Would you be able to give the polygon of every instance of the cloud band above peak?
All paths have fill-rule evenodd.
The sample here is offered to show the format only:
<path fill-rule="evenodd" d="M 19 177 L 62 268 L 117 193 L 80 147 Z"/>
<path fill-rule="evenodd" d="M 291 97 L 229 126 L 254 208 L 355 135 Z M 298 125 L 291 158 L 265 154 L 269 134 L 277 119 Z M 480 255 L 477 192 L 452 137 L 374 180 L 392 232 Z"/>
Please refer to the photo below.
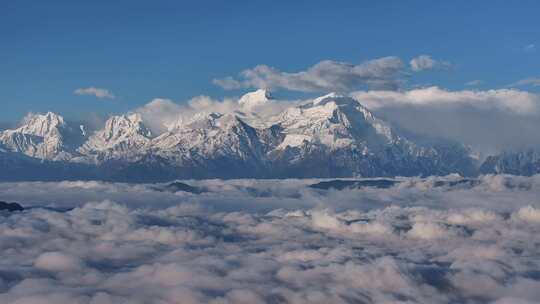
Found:
<path fill-rule="evenodd" d="M 95 96 L 96 98 L 103 99 L 115 99 L 115 95 L 107 89 L 92 87 L 88 87 L 86 88 L 79 88 L 74 91 L 75 96 L 76 95 L 84 95 Z"/>
<path fill-rule="evenodd" d="M 214 79 L 213 83 L 226 89 L 255 88 L 278 89 L 306 92 L 325 92 L 334 91 L 345 92 L 364 87 L 375 89 L 398 89 L 402 83 L 405 75 L 403 62 L 397 57 L 390 56 L 367 61 L 357 64 L 328 60 L 321 61 L 306 70 L 292 73 L 282 71 L 266 65 L 258 65 L 253 68 L 242 71 L 237 79 L 229 76 L 221 79 Z"/>

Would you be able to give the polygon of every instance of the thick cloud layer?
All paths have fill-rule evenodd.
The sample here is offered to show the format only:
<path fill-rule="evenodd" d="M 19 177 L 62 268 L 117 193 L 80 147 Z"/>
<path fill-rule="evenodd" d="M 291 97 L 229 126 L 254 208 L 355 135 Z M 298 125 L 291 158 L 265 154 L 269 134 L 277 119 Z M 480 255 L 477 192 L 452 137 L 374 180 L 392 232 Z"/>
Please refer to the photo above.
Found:
<path fill-rule="evenodd" d="M 190 181 L 192 185 L 205 188 L 208 192 L 198 195 L 157 191 L 162 185 L 139 185 L 86 182 L 0 184 L 1 198 L 50 208 L 31 208 L 23 212 L 0 215 L 0 303 L 86 303 L 346 303 L 536 303 L 540 298 L 540 260 L 537 245 L 540 241 L 540 177 L 485 176 L 472 182 L 461 182 L 455 175 L 444 178 L 405 179 L 390 189 L 316 190 L 307 187 L 314 180 L 260 181 Z M 68 211 L 49 209 L 56 207 L 76 207 Z"/>
<path fill-rule="evenodd" d="M 407 106 L 428 106 L 432 105 L 441 106 L 468 106 L 485 110 L 496 109 L 522 115 L 533 115 L 538 112 L 540 104 L 540 98 L 535 94 L 523 91 L 512 89 L 506 89 L 482 91 L 465 90 L 461 91 L 450 91 L 435 87 L 429 87 L 427 88 L 415 89 L 401 92 L 389 91 L 378 91 L 356 92 L 351 94 L 360 100 L 371 109 L 400 105 Z"/>
<path fill-rule="evenodd" d="M 540 146 L 540 138 L 537 131 L 540 127 L 540 98 L 537 94 L 515 89 L 505 89 L 481 91 L 473 90 L 450 91 L 434 87 L 404 91 L 363 91 L 352 93 L 354 97 L 381 116 L 394 123 L 414 133 L 426 135 L 437 138 L 447 138 L 459 141 L 471 146 L 475 149 L 487 153 L 493 153 L 508 150 Z"/>

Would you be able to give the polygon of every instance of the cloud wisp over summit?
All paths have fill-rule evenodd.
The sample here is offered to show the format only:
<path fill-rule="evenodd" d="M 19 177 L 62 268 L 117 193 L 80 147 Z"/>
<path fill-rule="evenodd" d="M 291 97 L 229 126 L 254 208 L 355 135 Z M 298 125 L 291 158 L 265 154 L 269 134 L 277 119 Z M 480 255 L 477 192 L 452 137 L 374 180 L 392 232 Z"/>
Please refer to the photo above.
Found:
<path fill-rule="evenodd" d="M 411 59 L 409 63 L 412 71 L 417 72 L 429 70 L 446 69 L 450 68 L 451 64 L 449 62 L 445 61 L 436 60 L 431 57 L 432 56 L 426 55 L 421 55 L 412 59 Z"/>

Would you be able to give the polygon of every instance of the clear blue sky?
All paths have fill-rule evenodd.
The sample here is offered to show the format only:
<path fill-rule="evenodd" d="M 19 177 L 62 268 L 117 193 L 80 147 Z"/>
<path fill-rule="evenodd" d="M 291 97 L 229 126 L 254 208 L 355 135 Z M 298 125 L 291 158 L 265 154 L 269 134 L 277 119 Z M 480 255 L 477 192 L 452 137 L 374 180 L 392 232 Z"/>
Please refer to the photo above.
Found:
<path fill-rule="evenodd" d="M 408 80 L 407 86 L 431 84 L 454 90 L 467 88 L 465 82 L 478 79 L 484 81 L 477 89 L 500 88 L 521 79 L 540 76 L 539 50 L 540 44 L 540 1 L 405 1 L 136 1 L 132 0 L 104 1 L 52 1 L 0 0 L 0 121 L 16 121 L 29 111 L 56 111 L 68 117 L 79 117 L 89 112 L 112 113 L 133 109 L 156 97 L 162 97 L 180 101 L 202 94 L 218 97 L 240 95 L 243 91 L 226 91 L 212 83 L 212 79 L 236 75 L 243 70 L 262 63 L 289 72 L 301 71 L 324 59 L 355 63 L 386 56 L 397 56 L 405 62 L 423 53 L 452 64 L 450 70 L 419 73 Z M 73 90 L 91 86 L 109 89 L 117 97 L 113 100 L 74 95 Z"/>

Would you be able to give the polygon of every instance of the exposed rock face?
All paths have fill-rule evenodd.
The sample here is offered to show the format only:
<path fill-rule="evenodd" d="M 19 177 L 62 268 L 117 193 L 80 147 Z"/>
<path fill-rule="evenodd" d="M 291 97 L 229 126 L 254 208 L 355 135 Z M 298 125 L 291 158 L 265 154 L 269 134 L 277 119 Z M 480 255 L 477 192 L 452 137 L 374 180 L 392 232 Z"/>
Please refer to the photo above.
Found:
<path fill-rule="evenodd" d="M 530 149 L 525 151 L 511 152 L 507 152 L 488 157 L 484 162 L 480 168 L 480 172 L 484 174 L 508 174 L 529 176 L 540 173 L 540 152 L 536 150 Z"/>
<path fill-rule="evenodd" d="M 13 203 L 9 203 L 1 201 L 0 202 L 0 211 L 7 211 L 11 212 L 18 211 L 23 211 L 24 209 L 20 204 L 12 202 Z"/>

